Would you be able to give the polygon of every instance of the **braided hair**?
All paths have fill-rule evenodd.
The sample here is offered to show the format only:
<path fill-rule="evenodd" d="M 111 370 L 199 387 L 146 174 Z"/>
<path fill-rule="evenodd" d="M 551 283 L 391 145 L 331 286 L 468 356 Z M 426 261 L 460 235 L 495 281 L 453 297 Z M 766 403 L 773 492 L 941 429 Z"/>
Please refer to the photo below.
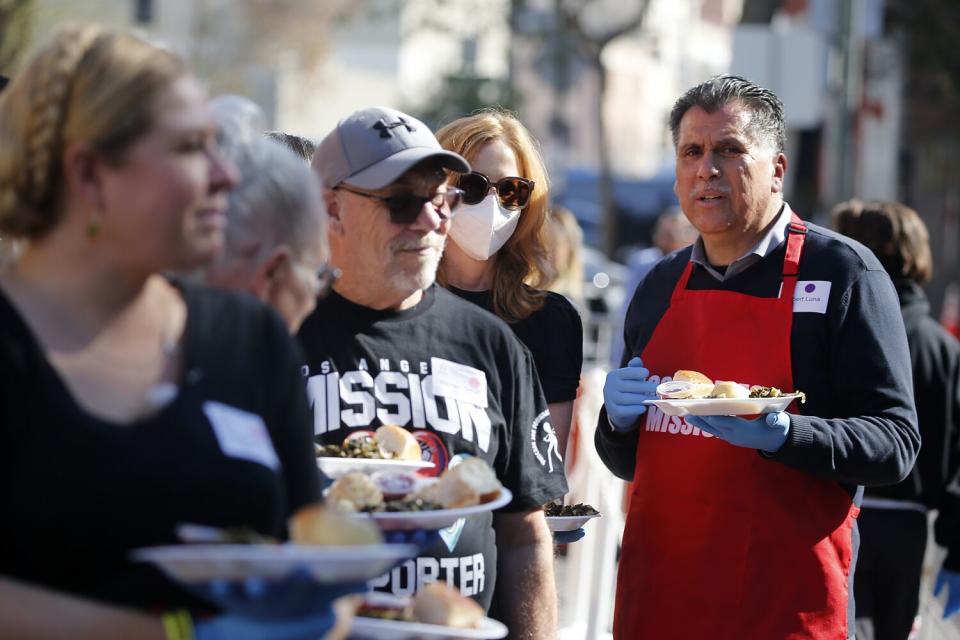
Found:
<path fill-rule="evenodd" d="M 119 161 L 128 145 L 149 129 L 153 97 L 186 71 L 183 63 L 173 55 L 129 34 L 92 25 L 72 25 L 60 29 L 49 42 L 38 50 L 0 96 L 0 138 L 5 142 L 0 148 L 0 235 L 37 239 L 55 227 L 62 215 L 62 190 L 61 161 L 67 143 L 86 141 L 107 160 Z"/>

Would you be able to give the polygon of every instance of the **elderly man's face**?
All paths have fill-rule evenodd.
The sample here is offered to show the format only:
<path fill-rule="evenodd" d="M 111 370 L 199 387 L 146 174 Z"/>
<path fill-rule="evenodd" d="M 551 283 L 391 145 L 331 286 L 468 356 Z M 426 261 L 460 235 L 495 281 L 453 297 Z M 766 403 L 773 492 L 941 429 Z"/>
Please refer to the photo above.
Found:
<path fill-rule="evenodd" d="M 370 306 L 392 305 L 397 299 L 404 299 L 430 286 L 434 281 L 450 223 L 448 218 L 442 218 L 430 203 L 424 203 L 416 220 L 407 225 L 391 223 L 387 202 L 343 189 L 335 189 L 334 194 L 339 212 L 330 239 L 334 264 L 343 271 L 338 287 L 347 297 Z M 386 188 L 374 193 L 382 197 L 413 195 L 428 197 L 446 189 L 443 173 L 435 171 L 419 171 L 414 169 Z"/>
<path fill-rule="evenodd" d="M 762 230 L 773 219 L 779 208 L 779 199 L 775 195 L 781 193 L 786 165 L 786 157 L 754 139 L 748 127 L 752 115 L 750 109 L 735 101 L 712 114 L 694 106 L 685 113 L 680 123 L 677 148 L 675 188 L 682 210 L 707 243 L 713 240 L 724 241 L 740 237 L 751 238 Z"/>

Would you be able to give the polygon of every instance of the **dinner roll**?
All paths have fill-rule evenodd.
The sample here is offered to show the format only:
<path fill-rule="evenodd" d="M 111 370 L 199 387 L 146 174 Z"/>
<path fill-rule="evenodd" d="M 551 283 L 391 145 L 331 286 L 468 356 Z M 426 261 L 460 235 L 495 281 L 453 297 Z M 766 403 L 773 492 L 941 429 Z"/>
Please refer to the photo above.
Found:
<path fill-rule="evenodd" d="M 749 397 L 749 390 L 744 386 L 732 381 L 718 381 L 712 390 L 711 397 L 718 398 L 735 398 L 740 399 Z"/>
<path fill-rule="evenodd" d="M 493 470 L 487 462 L 478 457 L 469 457 L 462 461 L 454 467 L 447 469 L 437 482 L 437 496 L 440 503 L 446 508 L 458 508 L 470 506 L 495 499 L 500 494 L 501 486 Z"/>
<path fill-rule="evenodd" d="M 347 545 L 380 544 L 384 541 L 377 527 L 368 520 L 355 518 L 334 508 L 320 504 L 314 504 L 300 509 L 289 519 L 290 540 L 297 544 L 322 545 Z"/>
<path fill-rule="evenodd" d="M 415 460 L 421 460 L 421 450 L 418 442 L 410 432 L 396 425 L 383 425 L 376 430 L 375 437 L 380 451 L 384 458 L 390 459 Z"/>
<path fill-rule="evenodd" d="M 699 372 L 691 370 L 677 370 L 673 376 L 673 380 L 678 381 L 687 381 L 693 383 L 700 383 L 713 385 L 713 381 L 705 375 Z"/>
<path fill-rule="evenodd" d="M 477 628 L 484 615 L 484 609 L 473 600 L 462 595 L 459 590 L 452 587 L 445 582 L 434 582 L 424 586 L 414 597 L 412 603 L 413 613 L 416 620 L 423 623 L 460 628 Z"/>
<path fill-rule="evenodd" d="M 348 510 L 362 510 L 366 508 L 375 508 L 381 505 L 384 501 L 382 492 L 366 474 L 359 472 L 351 472 L 339 478 L 332 483 L 326 500 L 336 506 Z"/>

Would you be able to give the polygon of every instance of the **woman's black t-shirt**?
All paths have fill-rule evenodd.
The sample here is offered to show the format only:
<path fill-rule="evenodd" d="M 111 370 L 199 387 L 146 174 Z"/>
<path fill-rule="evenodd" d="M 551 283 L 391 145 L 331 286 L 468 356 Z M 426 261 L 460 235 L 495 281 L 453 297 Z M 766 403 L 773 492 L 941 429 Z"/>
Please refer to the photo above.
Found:
<path fill-rule="evenodd" d="M 547 291 L 542 307 L 527 317 L 509 325 L 517 338 L 531 351 L 547 403 L 573 401 L 576 397 L 583 361 L 583 333 L 582 320 L 573 305 L 562 295 Z M 449 290 L 461 298 L 471 302 L 493 313 L 492 295 L 490 291 L 469 291 L 450 286 Z"/>
<path fill-rule="evenodd" d="M 99 600 L 138 607 L 204 606 L 151 566 L 130 561 L 129 553 L 134 548 L 178 543 L 174 528 L 180 523 L 251 527 L 264 534 L 285 537 L 288 514 L 319 498 L 318 474 L 313 453 L 311 421 L 299 369 L 302 356 L 277 315 L 251 298 L 179 284 L 188 312 L 183 341 L 185 374 L 176 397 L 154 415 L 122 426 L 94 416 L 79 406 L 14 307 L 0 291 L 0 545 L 0 575 Z"/>

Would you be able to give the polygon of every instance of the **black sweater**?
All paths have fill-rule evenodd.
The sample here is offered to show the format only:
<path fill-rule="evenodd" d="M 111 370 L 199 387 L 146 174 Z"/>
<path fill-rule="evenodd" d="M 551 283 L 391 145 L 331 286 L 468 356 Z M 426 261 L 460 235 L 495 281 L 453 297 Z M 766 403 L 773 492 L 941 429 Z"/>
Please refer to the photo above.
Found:
<path fill-rule="evenodd" d="M 907 335 L 912 366 L 915 403 L 923 445 L 919 454 L 917 463 L 904 481 L 895 485 L 869 488 L 865 494 L 874 497 L 915 501 L 933 509 L 939 508 L 944 489 L 952 476 L 957 473 L 960 460 L 960 343 L 932 318 L 926 296 L 918 285 L 910 281 L 895 281 Z"/>

